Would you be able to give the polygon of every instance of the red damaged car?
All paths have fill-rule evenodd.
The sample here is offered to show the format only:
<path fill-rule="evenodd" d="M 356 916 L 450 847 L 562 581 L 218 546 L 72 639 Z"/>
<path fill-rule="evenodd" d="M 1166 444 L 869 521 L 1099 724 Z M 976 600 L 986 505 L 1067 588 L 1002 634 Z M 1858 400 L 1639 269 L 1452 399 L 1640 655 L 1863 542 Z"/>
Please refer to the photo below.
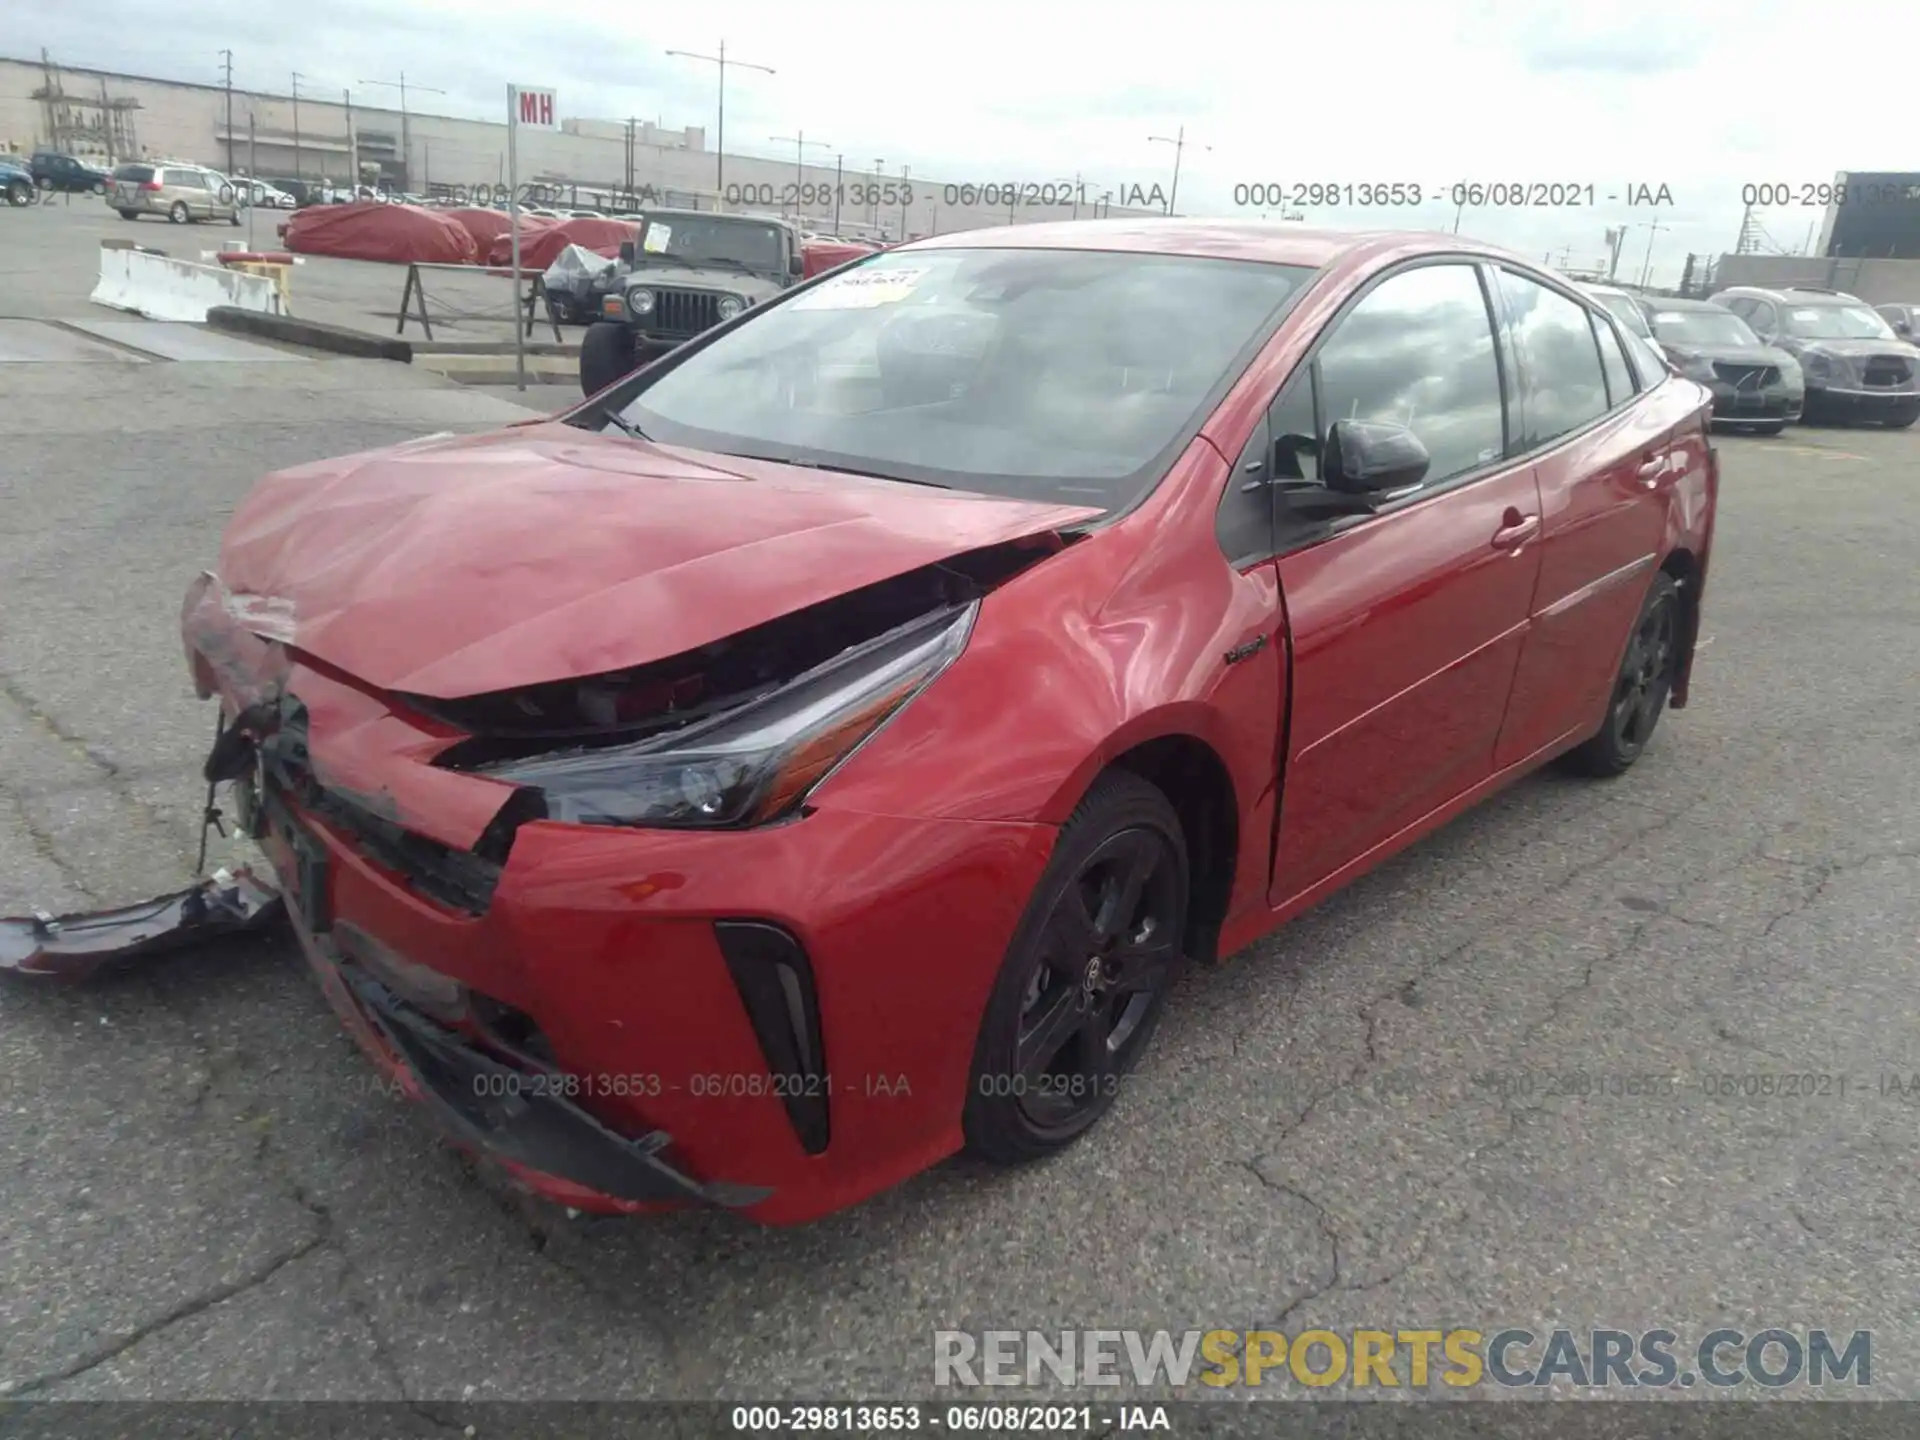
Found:
<path fill-rule="evenodd" d="M 854 1203 L 965 1147 L 1001 1163 L 1048 1154 L 1088 1130 L 1147 1044 L 1176 969 L 1237 950 L 1512 780 L 1553 759 L 1616 776 L 1640 757 L 1665 706 L 1685 704 L 1718 489 L 1707 391 L 1680 377 L 1570 285 L 1508 254 L 1442 235 L 1346 234 L 1230 222 L 1122 220 L 938 236 L 835 271 L 714 329 L 558 418 L 305 466 L 266 479 L 231 520 L 217 567 L 189 591 L 183 625 L 194 682 L 228 717 L 208 764 L 272 859 L 303 947 L 338 1012 L 371 1056 L 469 1146 L 557 1202 L 613 1213 L 704 1201 L 791 1223 Z"/>

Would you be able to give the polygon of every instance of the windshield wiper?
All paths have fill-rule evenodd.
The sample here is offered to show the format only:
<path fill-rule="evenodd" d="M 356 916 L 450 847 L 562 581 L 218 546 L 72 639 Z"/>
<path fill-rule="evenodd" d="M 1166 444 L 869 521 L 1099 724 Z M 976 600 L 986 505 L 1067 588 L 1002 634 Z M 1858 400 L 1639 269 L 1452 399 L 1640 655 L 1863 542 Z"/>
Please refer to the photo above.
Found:
<path fill-rule="evenodd" d="M 952 488 L 940 482 L 869 470 L 808 459 L 792 458 L 785 459 L 732 452 L 719 452 L 732 457 L 855 476 L 861 478 L 871 478 L 943 489 Z"/>
<path fill-rule="evenodd" d="M 614 410 L 608 409 L 602 411 L 603 418 L 628 437 L 640 441 L 649 441 L 649 437 L 645 433 Z"/>

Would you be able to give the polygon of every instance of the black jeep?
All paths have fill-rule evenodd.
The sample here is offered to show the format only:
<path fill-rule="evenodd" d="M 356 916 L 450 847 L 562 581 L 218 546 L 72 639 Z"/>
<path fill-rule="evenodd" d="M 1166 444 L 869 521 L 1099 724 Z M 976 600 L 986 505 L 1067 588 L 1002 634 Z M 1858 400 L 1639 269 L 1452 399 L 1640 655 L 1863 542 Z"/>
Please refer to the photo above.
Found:
<path fill-rule="evenodd" d="M 588 327 L 581 344 L 580 377 L 583 393 L 594 394 L 641 365 L 799 283 L 805 270 L 799 232 L 778 218 L 695 211 L 654 210 L 647 213 L 635 241 L 622 243 L 618 266 L 601 299 L 600 319 Z"/>

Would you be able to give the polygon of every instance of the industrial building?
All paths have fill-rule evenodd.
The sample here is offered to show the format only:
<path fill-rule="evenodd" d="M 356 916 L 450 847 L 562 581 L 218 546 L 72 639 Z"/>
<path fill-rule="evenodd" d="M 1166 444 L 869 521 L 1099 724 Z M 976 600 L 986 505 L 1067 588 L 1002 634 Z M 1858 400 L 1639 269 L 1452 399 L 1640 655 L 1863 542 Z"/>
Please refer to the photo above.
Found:
<path fill-rule="evenodd" d="M 230 173 L 344 182 L 357 178 L 392 190 L 457 198 L 496 194 L 506 179 L 507 125 L 430 113 L 409 102 L 403 73 L 376 92 L 282 95 L 0 57 L 0 152 L 53 148 L 101 163 L 161 157 L 208 165 Z M 907 175 L 879 158 L 845 156 L 810 164 L 729 153 L 723 161 L 727 208 L 787 212 L 806 226 L 893 238 L 1046 220 L 1159 213 L 1111 203 L 1113 187 L 1067 177 L 1007 202 L 993 183 L 1014 177 L 987 175 L 945 180 Z M 518 159 L 520 178 L 556 204 L 597 207 L 632 193 L 644 204 L 715 207 L 719 165 L 703 126 L 671 129 L 653 121 L 562 118 L 559 131 L 521 130 Z"/>

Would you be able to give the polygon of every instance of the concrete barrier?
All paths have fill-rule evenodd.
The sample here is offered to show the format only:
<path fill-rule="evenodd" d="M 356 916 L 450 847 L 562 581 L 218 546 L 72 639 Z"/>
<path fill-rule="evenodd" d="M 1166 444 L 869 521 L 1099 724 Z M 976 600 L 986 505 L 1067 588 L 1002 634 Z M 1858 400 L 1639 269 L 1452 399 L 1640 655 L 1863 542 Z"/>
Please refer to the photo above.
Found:
<path fill-rule="evenodd" d="M 205 318 L 209 328 L 254 336 L 343 355 L 411 363 L 413 348 L 408 341 L 282 315 L 263 314 L 238 308 L 218 306 L 208 310 Z"/>
<path fill-rule="evenodd" d="M 94 303 L 164 321 L 205 323 L 208 311 L 217 306 L 273 315 L 285 315 L 288 309 L 278 286 L 266 276 L 175 259 L 122 239 L 101 242 L 99 282 L 90 298 Z"/>

